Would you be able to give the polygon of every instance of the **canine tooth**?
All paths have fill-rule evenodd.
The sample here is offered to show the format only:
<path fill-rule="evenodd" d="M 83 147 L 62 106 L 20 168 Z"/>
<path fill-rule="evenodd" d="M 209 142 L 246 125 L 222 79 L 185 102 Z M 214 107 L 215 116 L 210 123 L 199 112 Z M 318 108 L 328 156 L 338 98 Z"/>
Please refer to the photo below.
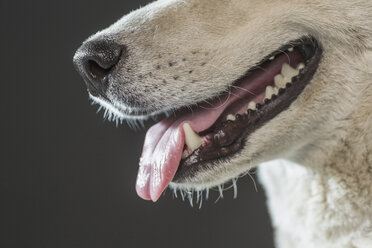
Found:
<path fill-rule="evenodd" d="M 270 60 L 274 60 L 275 58 L 275 56 L 273 56 L 268 59 Z"/>
<path fill-rule="evenodd" d="M 200 147 L 202 143 L 202 138 L 196 133 L 194 131 L 191 127 L 189 123 L 184 123 L 183 127 L 185 135 L 185 142 L 188 148 L 189 148 L 193 151 Z"/>
<path fill-rule="evenodd" d="M 287 81 L 291 81 L 292 77 L 293 77 L 299 74 L 298 70 L 295 69 L 290 66 L 289 64 L 285 63 L 282 66 L 281 73 Z"/>
<path fill-rule="evenodd" d="M 254 101 L 250 101 L 248 105 L 248 109 L 255 110 L 256 110 L 256 103 Z"/>
<path fill-rule="evenodd" d="M 265 94 L 265 98 L 270 99 L 271 99 L 272 95 L 274 94 L 274 90 L 272 86 L 267 86 L 266 89 Z"/>
<path fill-rule="evenodd" d="M 299 71 L 305 67 L 304 63 L 299 63 L 301 64 L 298 64 L 296 69 Z"/>
<path fill-rule="evenodd" d="M 236 120 L 236 117 L 234 115 L 230 114 L 226 116 L 228 117 L 225 119 L 229 120 L 234 121 Z"/>
<path fill-rule="evenodd" d="M 287 49 L 289 50 L 287 51 L 291 52 L 295 49 L 292 47 L 291 47 Z"/>
<path fill-rule="evenodd" d="M 274 79 L 275 86 L 278 88 L 284 88 L 286 83 L 285 79 L 284 79 L 283 75 L 279 74 L 275 76 Z"/>

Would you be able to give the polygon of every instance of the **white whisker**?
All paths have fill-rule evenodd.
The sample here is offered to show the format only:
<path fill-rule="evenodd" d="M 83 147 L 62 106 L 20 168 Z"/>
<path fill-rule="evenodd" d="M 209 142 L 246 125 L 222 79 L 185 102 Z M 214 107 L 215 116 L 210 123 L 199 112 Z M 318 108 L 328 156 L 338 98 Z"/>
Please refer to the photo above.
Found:
<path fill-rule="evenodd" d="M 286 51 L 278 50 L 283 53 L 287 56 L 288 60 L 288 64 L 290 64 L 290 58 Z"/>
<path fill-rule="evenodd" d="M 247 174 L 251 179 L 254 185 L 255 191 L 258 192 L 257 184 L 256 183 L 254 179 L 250 173 L 248 172 Z"/>
<path fill-rule="evenodd" d="M 193 192 L 188 192 L 188 196 L 189 202 L 191 207 L 193 207 Z"/>
<path fill-rule="evenodd" d="M 201 106 L 199 107 L 207 110 L 210 109 L 217 109 L 222 107 L 226 105 L 228 102 L 231 96 L 231 92 L 229 87 L 228 91 L 228 95 L 225 101 L 220 105 L 216 107 L 205 107 Z"/>
<path fill-rule="evenodd" d="M 231 86 L 231 87 L 244 91 L 245 91 L 253 95 L 254 96 L 258 95 L 244 88 L 238 86 L 232 85 Z"/>
<path fill-rule="evenodd" d="M 181 188 L 180 192 L 182 200 L 184 201 L 185 199 L 184 193 L 182 189 Z"/>
<path fill-rule="evenodd" d="M 218 189 L 220 194 L 220 197 L 223 198 L 223 190 L 221 185 L 218 185 Z"/>
<path fill-rule="evenodd" d="M 201 197 L 199 205 L 199 209 L 201 209 L 203 200 L 203 196 L 201 192 Z"/>
<path fill-rule="evenodd" d="M 233 179 L 232 180 L 234 190 L 234 194 L 233 198 L 236 199 L 237 197 L 237 188 L 236 179 L 235 178 Z"/>

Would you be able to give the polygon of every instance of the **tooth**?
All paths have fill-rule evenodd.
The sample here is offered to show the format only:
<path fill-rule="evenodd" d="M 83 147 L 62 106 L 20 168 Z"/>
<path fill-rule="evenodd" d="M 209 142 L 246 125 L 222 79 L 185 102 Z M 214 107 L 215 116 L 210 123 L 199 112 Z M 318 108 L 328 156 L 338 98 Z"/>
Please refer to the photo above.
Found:
<path fill-rule="evenodd" d="M 269 86 L 267 86 L 266 89 L 265 94 L 265 98 L 270 99 L 271 99 L 272 95 L 274 94 L 274 90 L 273 87 Z"/>
<path fill-rule="evenodd" d="M 287 51 L 291 52 L 295 49 L 292 47 L 287 49 L 289 50 Z"/>
<path fill-rule="evenodd" d="M 298 70 L 298 71 L 304 68 L 305 67 L 304 63 L 300 63 L 300 65 L 299 63 L 296 69 Z"/>
<path fill-rule="evenodd" d="M 280 88 L 274 87 L 273 88 L 273 93 L 274 95 L 278 95 L 279 89 Z"/>
<path fill-rule="evenodd" d="M 256 103 L 254 101 L 250 101 L 252 102 L 249 102 L 248 107 L 249 108 L 247 109 L 256 110 Z"/>
<path fill-rule="evenodd" d="M 184 123 L 183 127 L 185 135 L 185 142 L 188 148 L 189 148 L 193 151 L 200 147 L 202 143 L 202 139 L 199 135 L 194 132 L 189 123 Z"/>
<path fill-rule="evenodd" d="M 182 154 L 182 159 L 188 158 L 186 157 L 189 155 L 187 151 L 188 150 L 184 150 Z"/>
<path fill-rule="evenodd" d="M 292 78 L 293 77 L 297 75 L 298 75 L 298 71 L 290 66 L 289 64 L 285 63 L 282 66 L 281 74 L 282 74 L 286 80 L 290 82 Z"/>
<path fill-rule="evenodd" d="M 236 119 L 236 117 L 234 115 L 230 114 L 228 115 L 227 116 L 227 120 L 235 121 Z"/>
<path fill-rule="evenodd" d="M 279 74 L 274 77 L 275 86 L 278 88 L 285 88 L 286 84 L 286 82 L 284 78 L 281 74 Z"/>
<path fill-rule="evenodd" d="M 268 59 L 270 60 L 274 60 L 276 58 L 273 56 Z"/>

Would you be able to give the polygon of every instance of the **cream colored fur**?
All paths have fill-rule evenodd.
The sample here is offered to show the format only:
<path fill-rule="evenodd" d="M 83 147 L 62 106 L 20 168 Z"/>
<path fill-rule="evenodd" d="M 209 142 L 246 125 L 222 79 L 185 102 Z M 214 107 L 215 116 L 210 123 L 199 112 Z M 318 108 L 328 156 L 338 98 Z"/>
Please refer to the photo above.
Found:
<path fill-rule="evenodd" d="M 268 202 L 276 233 L 277 246 L 281 248 L 299 247 L 304 248 L 316 247 L 361 248 L 372 247 L 372 0 L 342 0 L 313 1 L 297 0 L 160 0 L 127 15 L 113 25 L 90 38 L 108 37 L 128 47 L 128 58 L 117 66 L 114 77 L 110 78 L 109 96 L 118 110 L 124 113 L 127 108 L 126 101 L 135 102 L 132 108 L 156 112 L 193 104 L 212 97 L 220 93 L 264 57 L 290 41 L 308 35 L 315 37 L 323 47 L 323 57 L 313 80 L 290 107 L 248 137 L 244 150 L 228 162 L 209 165 L 209 169 L 171 186 L 186 189 L 192 188 L 201 189 L 225 182 L 264 162 L 282 158 L 259 166 L 261 180 L 267 190 Z"/>

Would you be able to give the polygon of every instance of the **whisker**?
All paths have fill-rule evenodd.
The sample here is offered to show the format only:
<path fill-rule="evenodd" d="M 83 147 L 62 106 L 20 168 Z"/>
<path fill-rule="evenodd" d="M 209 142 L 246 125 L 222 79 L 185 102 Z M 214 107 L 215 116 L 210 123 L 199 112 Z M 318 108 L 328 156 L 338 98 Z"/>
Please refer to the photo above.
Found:
<path fill-rule="evenodd" d="M 253 93 L 253 92 L 241 87 L 233 85 L 231 85 L 231 87 L 244 91 L 245 91 L 253 95 L 253 96 L 257 96 L 257 94 Z"/>
<path fill-rule="evenodd" d="M 206 108 L 208 107 L 199 106 L 202 108 L 207 110 L 210 109 L 218 109 L 226 105 L 228 102 L 231 96 L 231 92 L 229 89 L 228 94 L 228 95 L 225 101 L 220 105 L 216 107 Z"/>
<path fill-rule="evenodd" d="M 287 52 L 286 51 L 278 50 L 283 53 L 287 56 L 289 63 L 290 65 L 291 61 L 290 58 Z"/>
<path fill-rule="evenodd" d="M 257 184 L 256 183 L 254 179 L 250 173 L 248 172 L 247 174 L 251 179 L 254 185 L 255 191 L 258 192 Z"/>

